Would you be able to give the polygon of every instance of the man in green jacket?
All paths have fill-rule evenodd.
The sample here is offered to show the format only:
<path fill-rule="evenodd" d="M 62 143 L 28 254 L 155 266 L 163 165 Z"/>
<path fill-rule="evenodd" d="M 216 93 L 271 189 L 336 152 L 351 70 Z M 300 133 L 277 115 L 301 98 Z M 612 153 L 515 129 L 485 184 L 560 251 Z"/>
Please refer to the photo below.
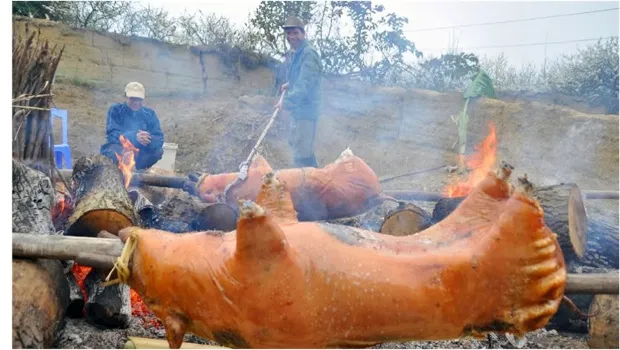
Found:
<path fill-rule="evenodd" d="M 295 166 L 300 167 L 318 167 L 314 151 L 314 141 L 321 100 L 321 84 L 322 68 L 321 59 L 318 52 L 306 41 L 304 25 L 302 21 L 291 15 L 283 25 L 291 51 L 285 63 L 287 67 L 286 82 L 282 86 L 282 90 L 287 90 L 283 103 L 284 112 L 290 116 L 290 127 L 289 144 L 292 149 Z"/>

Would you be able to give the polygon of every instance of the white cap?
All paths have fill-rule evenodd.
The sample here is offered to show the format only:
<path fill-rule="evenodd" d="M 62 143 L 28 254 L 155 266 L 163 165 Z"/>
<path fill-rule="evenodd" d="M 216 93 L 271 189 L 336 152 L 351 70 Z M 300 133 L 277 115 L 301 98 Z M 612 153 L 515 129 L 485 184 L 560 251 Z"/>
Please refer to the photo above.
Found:
<path fill-rule="evenodd" d="M 145 91 L 144 87 L 141 83 L 137 82 L 131 82 L 127 84 L 125 89 L 125 93 L 127 97 L 132 97 L 144 99 L 145 97 Z"/>

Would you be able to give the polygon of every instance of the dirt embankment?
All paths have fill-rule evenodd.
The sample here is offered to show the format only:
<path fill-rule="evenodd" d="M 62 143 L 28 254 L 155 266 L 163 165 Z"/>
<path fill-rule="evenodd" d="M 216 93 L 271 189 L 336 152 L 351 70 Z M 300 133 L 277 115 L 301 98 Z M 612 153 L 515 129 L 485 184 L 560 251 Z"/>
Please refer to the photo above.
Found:
<path fill-rule="evenodd" d="M 349 147 L 369 163 L 380 177 L 454 162 L 455 153 L 450 148 L 456 139 L 456 127 L 449 117 L 459 111 L 462 101 L 457 94 L 442 94 L 428 91 L 362 87 L 343 82 L 332 81 L 325 84 L 323 107 L 317 137 L 317 156 L 320 164 L 332 162 L 342 150 Z M 507 102 L 488 99 L 479 101 L 471 113 L 468 137 L 468 150 L 473 153 L 474 145 L 487 135 L 489 121 L 497 126 L 498 156 L 516 166 L 518 173 L 527 173 L 533 181 L 542 185 L 563 182 L 575 182 L 585 189 L 618 189 L 618 117 L 611 115 L 588 115 L 567 108 L 533 102 Z M 166 141 L 178 144 L 177 169 L 182 172 L 200 170 L 212 173 L 235 170 L 248 153 L 271 115 L 274 98 L 261 95 L 250 96 L 231 90 L 228 96 L 207 97 L 159 96 L 147 98 L 147 104 L 156 111 L 160 118 Z M 105 137 L 105 120 L 107 109 L 112 103 L 122 101 L 122 91 L 114 92 L 59 83 L 54 88 L 56 107 L 69 109 L 69 141 L 76 159 L 80 156 L 97 152 Z M 289 166 L 291 162 L 283 123 L 280 119 L 268 135 L 263 152 L 275 168 Z M 417 183 L 424 175 L 387 183 L 391 187 L 416 186 L 423 190 L 438 190 L 443 184 L 426 185 Z"/>

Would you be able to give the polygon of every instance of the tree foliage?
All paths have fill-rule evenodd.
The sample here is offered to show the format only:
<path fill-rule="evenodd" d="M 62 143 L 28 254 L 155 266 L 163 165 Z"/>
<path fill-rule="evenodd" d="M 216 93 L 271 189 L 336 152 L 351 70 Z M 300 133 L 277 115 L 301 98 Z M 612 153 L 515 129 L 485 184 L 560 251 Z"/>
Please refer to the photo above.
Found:
<path fill-rule="evenodd" d="M 386 77 L 393 76 L 395 71 L 402 70 L 406 65 L 404 61 L 407 53 L 418 57 L 422 55 L 416 48 L 413 42 L 405 37 L 403 27 L 409 20 L 405 17 L 398 16 L 394 13 L 385 13 L 385 8 L 380 5 L 373 6 L 370 1 L 336 1 L 320 3 L 314 2 L 269 1 L 261 3 L 255 12 L 251 22 L 261 33 L 268 53 L 282 57 L 286 52 L 286 40 L 281 27 L 288 15 L 294 15 L 305 21 L 308 40 L 321 53 L 325 74 L 340 75 L 354 75 L 375 83 L 386 82 Z"/>
<path fill-rule="evenodd" d="M 437 58 L 430 58 L 420 62 L 412 72 L 412 80 L 419 87 L 439 91 L 453 90 L 465 87 L 480 70 L 479 58 L 474 53 L 451 53 L 449 54 L 444 54 Z"/>
<path fill-rule="evenodd" d="M 619 65 L 618 48 L 618 36 L 605 41 L 600 40 L 595 44 L 587 47 L 572 55 L 567 55 L 552 64 L 547 74 L 547 82 L 551 90 L 560 92 L 568 95 L 585 97 L 592 106 L 605 106 L 609 113 L 618 113 Z"/>
<path fill-rule="evenodd" d="M 55 2 L 51 1 L 12 1 L 12 14 L 15 15 L 30 17 L 45 19 L 57 20 L 58 19 L 57 15 L 54 10 Z"/>

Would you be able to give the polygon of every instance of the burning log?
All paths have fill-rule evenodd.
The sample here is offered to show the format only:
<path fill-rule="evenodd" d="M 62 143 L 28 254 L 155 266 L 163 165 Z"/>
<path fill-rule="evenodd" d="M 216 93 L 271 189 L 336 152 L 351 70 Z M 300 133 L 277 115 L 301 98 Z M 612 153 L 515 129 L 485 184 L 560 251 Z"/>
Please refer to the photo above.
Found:
<path fill-rule="evenodd" d="M 154 175 L 161 179 L 163 175 L 167 178 L 173 178 L 174 172 L 161 169 L 151 168 L 147 174 L 132 177 L 132 182 L 137 184 L 130 187 L 129 193 L 137 212 L 141 219 L 141 227 L 160 229 L 178 233 L 203 230 L 214 230 L 229 231 L 235 228 L 237 217 L 235 209 L 226 203 L 204 203 L 194 196 L 175 188 L 161 188 L 145 185 L 142 181 L 142 176 Z M 139 205 L 140 200 L 151 205 Z"/>
<path fill-rule="evenodd" d="M 73 318 L 80 318 L 83 316 L 84 306 L 85 304 L 84 295 L 73 273 L 71 272 L 66 274 L 66 277 L 70 288 L 69 303 L 66 312 L 66 316 Z"/>
<path fill-rule="evenodd" d="M 380 231 L 381 233 L 395 236 L 403 236 L 413 234 L 429 228 L 432 224 L 432 218 L 430 214 L 416 205 L 410 203 L 406 204 L 401 202 L 398 208 L 391 211 L 387 214 L 381 226 Z"/>
<path fill-rule="evenodd" d="M 93 324 L 97 326 L 102 326 L 105 328 L 124 328 L 128 326 L 131 315 L 130 291 L 128 285 L 117 284 L 103 287 L 102 283 L 105 278 L 105 274 L 98 269 L 93 268 L 86 277 L 84 281 L 84 285 L 88 298 L 85 307 L 87 319 Z"/>
<path fill-rule="evenodd" d="M 75 209 L 68 221 L 67 235 L 81 235 L 94 236 L 103 230 L 116 234 L 121 229 L 133 225 L 136 220 L 134 208 L 127 193 L 122 174 L 112 161 L 105 156 L 97 154 L 90 157 L 81 157 L 74 166 L 73 173 L 73 180 L 75 184 Z"/>
<path fill-rule="evenodd" d="M 154 208 L 152 213 L 146 213 L 142 215 L 143 219 L 144 227 L 149 228 L 161 229 L 172 232 L 179 233 L 203 230 L 211 230 L 228 231 L 232 230 L 236 227 L 237 213 L 234 208 L 225 203 L 203 203 L 198 199 L 184 192 L 177 192 L 165 200 Z"/>
<path fill-rule="evenodd" d="M 54 226 L 57 231 L 65 231 L 67 224 L 69 218 L 73 211 L 73 199 L 70 193 L 70 191 L 62 181 L 56 181 L 54 187 L 55 185 L 55 202 L 52 209 L 52 219 Z"/>
<path fill-rule="evenodd" d="M 124 228 L 134 225 L 137 221 L 135 211 L 126 189 L 126 183 L 122 173 L 111 160 L 104 156 L 99 154 L 88 157 L 81 157 L 76 163 L 73 170 L 73 181 L 75 185 L 75 204 L 74 211 L 68 221 L 67 235 L 81 235 L 93 237 L 103 230 L 115 234 Z M 100 285 L 101 277 L 106 271 L 93 269 L 84 282 L 87 298 L 85 305 L 86 316 L 89 321 L 95 325 L 106 328 L 111 327 L 126 327 L 131 313 L 128 287 L 110 286 L 104 287 Z M 80 264 L 87 262 L 92 265 L 105 264 L 106 257 L 102 251 L 87 252 L 83 251 L 75 260 Z"/>
<path fill-rule="evenodd" d="M 50 348 L 54 341 L 55 334 L 60 325 L 69 301 L 69 288 L 61 261 L 45 259 L 12 259 L 12 321 L 13 337 L 12 342 L 13 348 Z M 56 237 L 51 217 L 51 209 L 54 202 L 53 195 L 53 189 L 50 179 L 42 173 L 29 168 L 14 159 L 13 164 L 13 191 L 12 218 L 13 232 L 27 233 L 28 238 L 37 241 L 44 237 Z"/>
<path fill-rule="evenodd" d="M 619 299 L 618 295 L 596 295 L 590 308 L 589 314 L 593 315 L 588 322 L 589 335 L 587 343 L 590 348 L 601 348 L 616 349 L 620 348 L 619 341 Z"/>

